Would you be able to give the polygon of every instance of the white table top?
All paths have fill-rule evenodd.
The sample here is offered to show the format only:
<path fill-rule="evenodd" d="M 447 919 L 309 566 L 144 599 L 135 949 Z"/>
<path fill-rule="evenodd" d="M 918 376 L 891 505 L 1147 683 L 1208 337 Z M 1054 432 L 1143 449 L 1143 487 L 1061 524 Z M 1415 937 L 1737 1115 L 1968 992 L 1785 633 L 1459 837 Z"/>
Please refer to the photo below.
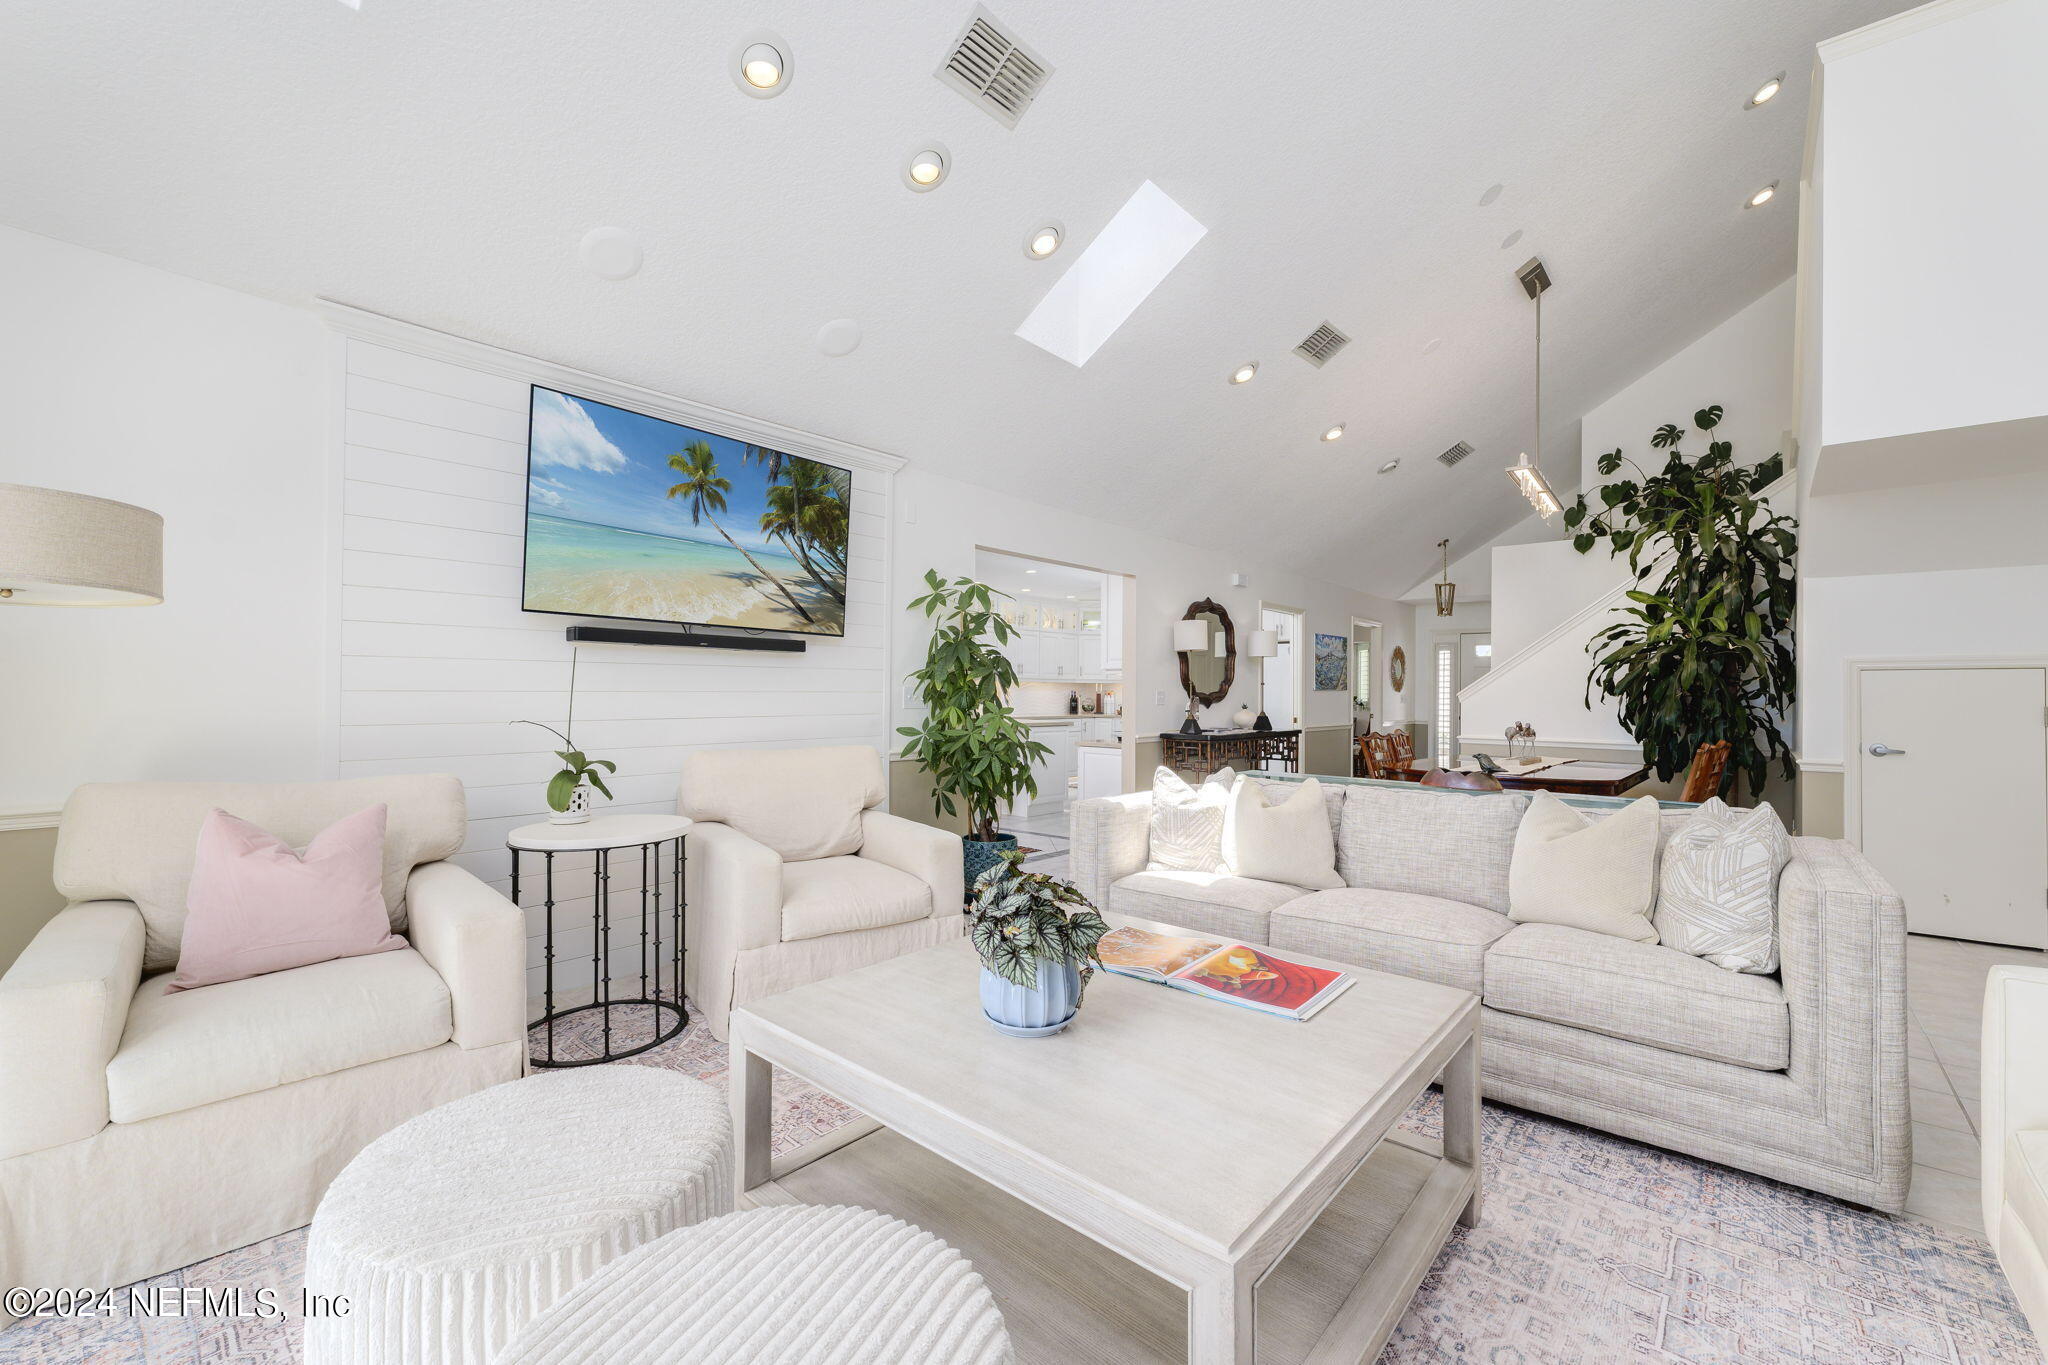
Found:
<path fill-rule="evenodd" d="M 926 1115 L 992 1138 L 1020 1158 L 1213 1247 L 1234 1245 L 1352 1130 L 1406 1099 L 1399 1084 L 1417 1060 L 1476 1018 L 1477 997 L 1448 986 L 1349 967 L 1359 980 L 1311 1019 L 1298 1022 L 1101 971 L 1090 984 L 1077 1018 L 1062 1034 L 1021 1040 L 998 1034 L 980 1014 L 978 958 L 965 938 L 753 1002 L 733 1012 L 849 1070 L 888 1093 L 913 1096 Z M 1187 931 L 1113 914 L 1109 920 L 1176 933 Z M 1290 961 L 1336 966 L 1307 953 L 1285 952 Z M 775 1060 L 788 1048 L 763 1039 L 759 1051 Z M 845 1095 L 856 1106 L 872 1096 Z"/>
<path fill-rule="evenodd" d="M 692 826 L 693 820 L 678 815 L 630 814 L 595 815 L 586 822 L 575 824 L 537 823 L 516 828 L 507 837 L 507 848 L 535 851 L 586 851 L 643 845 L 682 837 Z"/>

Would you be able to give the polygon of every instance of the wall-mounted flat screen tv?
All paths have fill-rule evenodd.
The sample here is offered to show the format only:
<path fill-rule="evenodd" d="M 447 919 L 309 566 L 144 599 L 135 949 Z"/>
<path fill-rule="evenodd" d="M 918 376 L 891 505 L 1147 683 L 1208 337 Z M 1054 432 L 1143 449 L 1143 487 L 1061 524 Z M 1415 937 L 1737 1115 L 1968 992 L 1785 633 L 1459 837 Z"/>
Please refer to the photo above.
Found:
<path fill-rule="evenodd" d="M 536 385 L 531 389 L 523 591 L 524 610 L 580 616 L 760 629 L 835 636 L 844 635 L 852 474 L 845 469 Z"/>

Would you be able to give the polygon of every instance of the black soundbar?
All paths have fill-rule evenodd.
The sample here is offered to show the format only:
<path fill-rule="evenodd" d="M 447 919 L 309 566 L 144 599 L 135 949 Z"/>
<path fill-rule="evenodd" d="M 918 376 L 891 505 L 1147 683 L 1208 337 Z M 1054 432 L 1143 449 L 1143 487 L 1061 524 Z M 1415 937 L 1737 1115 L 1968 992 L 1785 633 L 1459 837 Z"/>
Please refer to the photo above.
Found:
<path fill-rule="evenodd" d="M 803 652 L 807 646 L 803 640 L 768 636 L 718 635 L 633 629 L 593 625 L 573 625 L 566 628 L 566 639 L 572 643 L 597 643 L 689 647 L 778 652 Z"/>

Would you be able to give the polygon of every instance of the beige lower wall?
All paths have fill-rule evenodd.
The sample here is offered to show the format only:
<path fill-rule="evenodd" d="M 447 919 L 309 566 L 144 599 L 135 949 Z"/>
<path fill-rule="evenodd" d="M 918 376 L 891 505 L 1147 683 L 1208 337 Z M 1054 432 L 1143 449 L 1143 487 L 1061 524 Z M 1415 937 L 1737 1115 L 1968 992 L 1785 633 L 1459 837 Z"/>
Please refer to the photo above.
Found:
<path fill-rule="evenodd" d="M 1797 786 L 1798 832 L 1811 836 L 1845 838 L 1845 775 L 1838 772 L 1801 770 Z"/>
<path fill-rule="evenodd" d="M 1303 734 L 1301 770 L 1305 773 L 1344 776 L 1352 776 L 1353 733 L 1349 724 L 1341 726 L 1308 727 Z"/>
<path fill-rule="evenodd" d="M 964 833 L 967 828 L 964 814 L 945 816 L 938 813 L 933 804 L 934 785 L 930 775 L 914 760 L 895 757 L 888 763 L 888 808 L 892 813 L 910 820 L 947 829 L 955 833 Z"/>
<path fill-rule="evenodd" d="M 52 884 L 52 869 L 57 830 L 52 828 L 0 831 L 0 972 L 5 972 L 33 936 L 65 903 Z"/>

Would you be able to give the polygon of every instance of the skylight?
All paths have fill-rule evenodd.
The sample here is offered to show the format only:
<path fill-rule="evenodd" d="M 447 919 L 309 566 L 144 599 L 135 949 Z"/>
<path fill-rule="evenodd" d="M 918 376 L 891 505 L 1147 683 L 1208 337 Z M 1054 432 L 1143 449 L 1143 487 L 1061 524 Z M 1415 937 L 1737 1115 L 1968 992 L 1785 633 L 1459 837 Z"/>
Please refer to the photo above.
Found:
<path fill-rule="evenodd" d="M 1015 334 L 1076 366 L 1082 367 L 1206 234 L 1206 228 L 1149 180 L 1144 182 L 1059 279 L 1017 330 Z"/>

